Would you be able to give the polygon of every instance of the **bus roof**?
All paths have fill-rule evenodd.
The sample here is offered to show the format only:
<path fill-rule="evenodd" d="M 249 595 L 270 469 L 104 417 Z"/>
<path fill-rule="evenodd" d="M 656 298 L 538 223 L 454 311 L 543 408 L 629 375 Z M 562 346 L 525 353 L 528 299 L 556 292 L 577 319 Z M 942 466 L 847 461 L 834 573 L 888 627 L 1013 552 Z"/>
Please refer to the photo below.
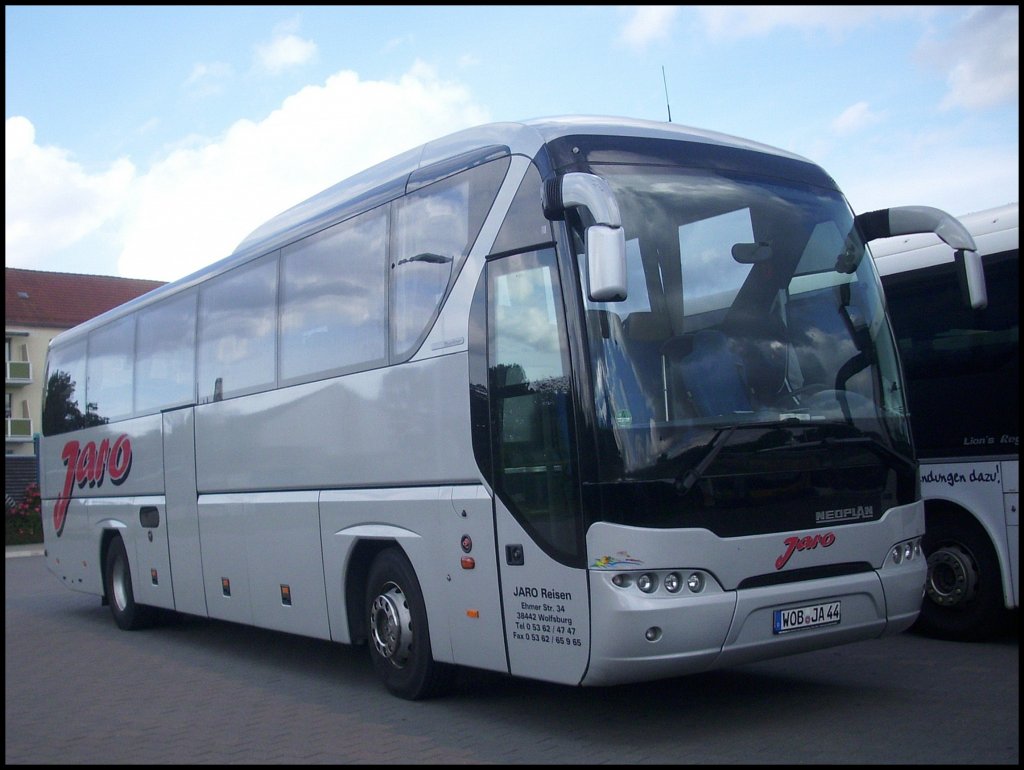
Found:
<path fill-rule="evenodd" d="M 491 123 L 467 129 L 436 139 L 377 164 L 344 180 L 275 216 L 249 234 L 230 255 L 178 280 L 169 283 L 56 336 L 50 343 L 62 343 L 160 299 L 199 284 L 208 278 L 256 258 L 314 232 L 330 223 L 396 198 L 410 190 L 417 177 L 432 182 L 431 169 L 438 166 L 452 168 L 452 160 L 460 160 L 465 168 L 501 155 L 519 154 L 533 158 L 544 144 L 560 138 L 580 134 L 661 138 L 747 150 L 817 165 L 806 158 L 771 146 L 734 136 L 671 123 L 618 117 L 582 116 L 558 116 L 514 122 Z"/>
<path fill-rule="evenodd" d="M 885 275 L 954 261 L 953 249 L 933 234 L 915 234 L 877 240 L 870 246 L 879 274 Z M 979 254 L 984 255 L 1018 248 L 1019 202 L 1013 203 L 960 216 L 958 218 L 975 240 Z"/>

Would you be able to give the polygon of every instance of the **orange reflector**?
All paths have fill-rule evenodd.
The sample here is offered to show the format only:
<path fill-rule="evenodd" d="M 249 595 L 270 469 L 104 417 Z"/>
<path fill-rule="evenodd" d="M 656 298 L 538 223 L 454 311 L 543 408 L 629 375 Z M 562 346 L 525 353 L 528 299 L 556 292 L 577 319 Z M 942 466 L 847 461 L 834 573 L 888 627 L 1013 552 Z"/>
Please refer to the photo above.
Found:
<path fill-rule="evenodd" d="M 471 618 L 479 618 L 479 612 L 480 611 L 471 609 L 466 611 L 467 616 Z"/>
<path fill-rule="evenodd" d="M 462 556 L 460 562 L 463 569 L 475 569 L 475 558 L 468 556 Z"/>
<path fill-rule="evenodd" d="M 153 585 L 158 585 L 158 572 L 154 567 L 151 571 L 151 581 Z"/>

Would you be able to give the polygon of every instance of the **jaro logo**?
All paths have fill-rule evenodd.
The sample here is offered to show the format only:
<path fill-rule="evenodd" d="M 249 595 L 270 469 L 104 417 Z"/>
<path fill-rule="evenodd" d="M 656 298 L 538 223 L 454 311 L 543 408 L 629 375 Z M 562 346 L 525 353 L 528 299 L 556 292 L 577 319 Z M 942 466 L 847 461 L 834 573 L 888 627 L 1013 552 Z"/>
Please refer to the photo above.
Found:
<path fill-rule="evenodd" d="M 819 545 L 824 548 L 830 547 L 835 542 L 836 538 L 832 531 L 824 534 L 817 534 L 812 536 L 800 537 L 792 536 L 785 539 L 784 544 L 786 548 L 785 552 L 776 559 L 775 566 L 777 570 L 781 570 L 788 562 L 795 552 L 816 549 Z"/>
<path fill-rule="evenodd" d="M 87 485 L 91 488 L 102 486 L 107 478 L 114 487 L 122 484 L 128 477 L 132 463 L 132 449 L 129 437 L 123 434 L 111 443 L 111 439 L 103 439 L 98 445 L 90 440 L 83 448 L 78 441 L 73 440 L 65 444 L 60 457 L 67 469 L 63 488 L 54 508 L 53 521 L 57 537 L 61 535 L 66 522 L 68 508 L 75 488 L 82 489 Z"/>

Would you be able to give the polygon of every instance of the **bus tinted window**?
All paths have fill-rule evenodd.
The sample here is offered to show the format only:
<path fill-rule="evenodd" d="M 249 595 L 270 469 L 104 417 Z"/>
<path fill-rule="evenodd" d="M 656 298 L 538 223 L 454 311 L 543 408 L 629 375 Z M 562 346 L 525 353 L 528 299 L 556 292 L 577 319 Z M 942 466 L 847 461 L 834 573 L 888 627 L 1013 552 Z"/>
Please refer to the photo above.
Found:
<path fill-rule="evenodd" d="M 200 289 L 199 342 L 197 370 L 199 400 L 205 402 L 237 395 L 273 385 L 275 378 L 277 259 L 265 259 L 239 268 L 213 279 Z"/>
<path fill-rule="evenodd" d="M 1006 399 L 1005 393 L 1019 393 L 1019 272 L 1016 254 L 985 256 L 985 271 L 989 297 L 988 308 L 978 311 L 963 306 L 953 263 L 886 276 L 883 281 L 909 387 L 909 403 L 916 447 L 922 457 L 1016 453 L 1019 433 L 1019 405 L 1016 398 Z"/>
<path fill-rule="evenodd" d="M 132 413 L 135 316 L 128 316 L 89 334 L 87 368 L 87 388 L 88 408 L 104 421 L 124 417 Z"/>
<path fill-rule="evenodd" d="M 499 253 L 524 249 L 528 247 L 551 242 L 553 238 L 551 223 L 542 215 L 542 183 L 539 171 L 535 165 L 531 164 L 524 177 L 491 249 L 492 253 Z"/>
<path fill-rule="evenodd" d="M 413 353 L 435 316 L 449 284 L 469 252 L 505 174 L 509 160 L 502 159 L 462 172 L 410 194 L 395 204 L 395 219 L 392 235 L 391 268 L 391 324 L 392 362 L 403 360 Z"/>
<path fill-rule="evenodd" d="M 189 292 L 139 312 L 137 324 L 137 356 L 135 374 L 135 406 L 138 413 L 191 402 L 194 397 L 196 292 Z"/>
<path fill-rule="evenodd" d="M 87 416 L 86 405 L 86 343 L 84 339 L 69 345 L 51 350 L 48 359 L 48 375 L 43 412 L 43 434 L 49 436 L 76 430 L 95 423 L 95 415 Z"/>
<path fill-rule="evenodd" d="M 556 552 L 572 560 L 579 552 L 577 508 L 573 487 L 576 476 L 573 457 L 569 372 L 562 303 L 553 249 L 513 256 L 490 263 L 489 366 L 498 452 L 496 457 L 498 493 L 537 537 Z"/>
<path fill-rule="evenodd" d="M 387 313 L 385 282 L 387 211 L 384 207 L 344 222 L 283 249 L 281 315 L 281 380 L 285 382 L 307 379 L 320 373 L 369 368 L 386 361 Z"/>

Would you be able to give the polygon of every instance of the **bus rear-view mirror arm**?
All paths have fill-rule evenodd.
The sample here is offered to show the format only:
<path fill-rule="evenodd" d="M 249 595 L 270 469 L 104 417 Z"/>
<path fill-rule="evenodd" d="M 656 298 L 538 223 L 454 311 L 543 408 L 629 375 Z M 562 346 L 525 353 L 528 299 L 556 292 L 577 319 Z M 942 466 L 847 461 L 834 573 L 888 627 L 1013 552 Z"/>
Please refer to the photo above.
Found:
<path fill-rule="evenodd" d="M 922 233 L 933 233 L 952 248 L 961 284 L 965 290 L 966 300 L 973 309 L 981 309 L 987 306 L 987 291 L 982 264 L 974 239 L 960 221 L 951 215 L 937 208 L 922 206 L 903 206 L 863 213 L 856 217 L 856 222 L 866 241 L 895 236 Z"/>
<path fill-rule="evenodd" d="M 546 180 L 544 187 L 544 212 L 549 219 L 560 220 L 564 218 L 565 209 L 575 206 L 586 208 L 595 222 L 586 229 L 585 243 L 589 298 L 594 302 L 623 301 L 627 296 L 625 240 L 618 206 L 610 187 L 604 179 L 592 174 L 573 172 Z"/>

